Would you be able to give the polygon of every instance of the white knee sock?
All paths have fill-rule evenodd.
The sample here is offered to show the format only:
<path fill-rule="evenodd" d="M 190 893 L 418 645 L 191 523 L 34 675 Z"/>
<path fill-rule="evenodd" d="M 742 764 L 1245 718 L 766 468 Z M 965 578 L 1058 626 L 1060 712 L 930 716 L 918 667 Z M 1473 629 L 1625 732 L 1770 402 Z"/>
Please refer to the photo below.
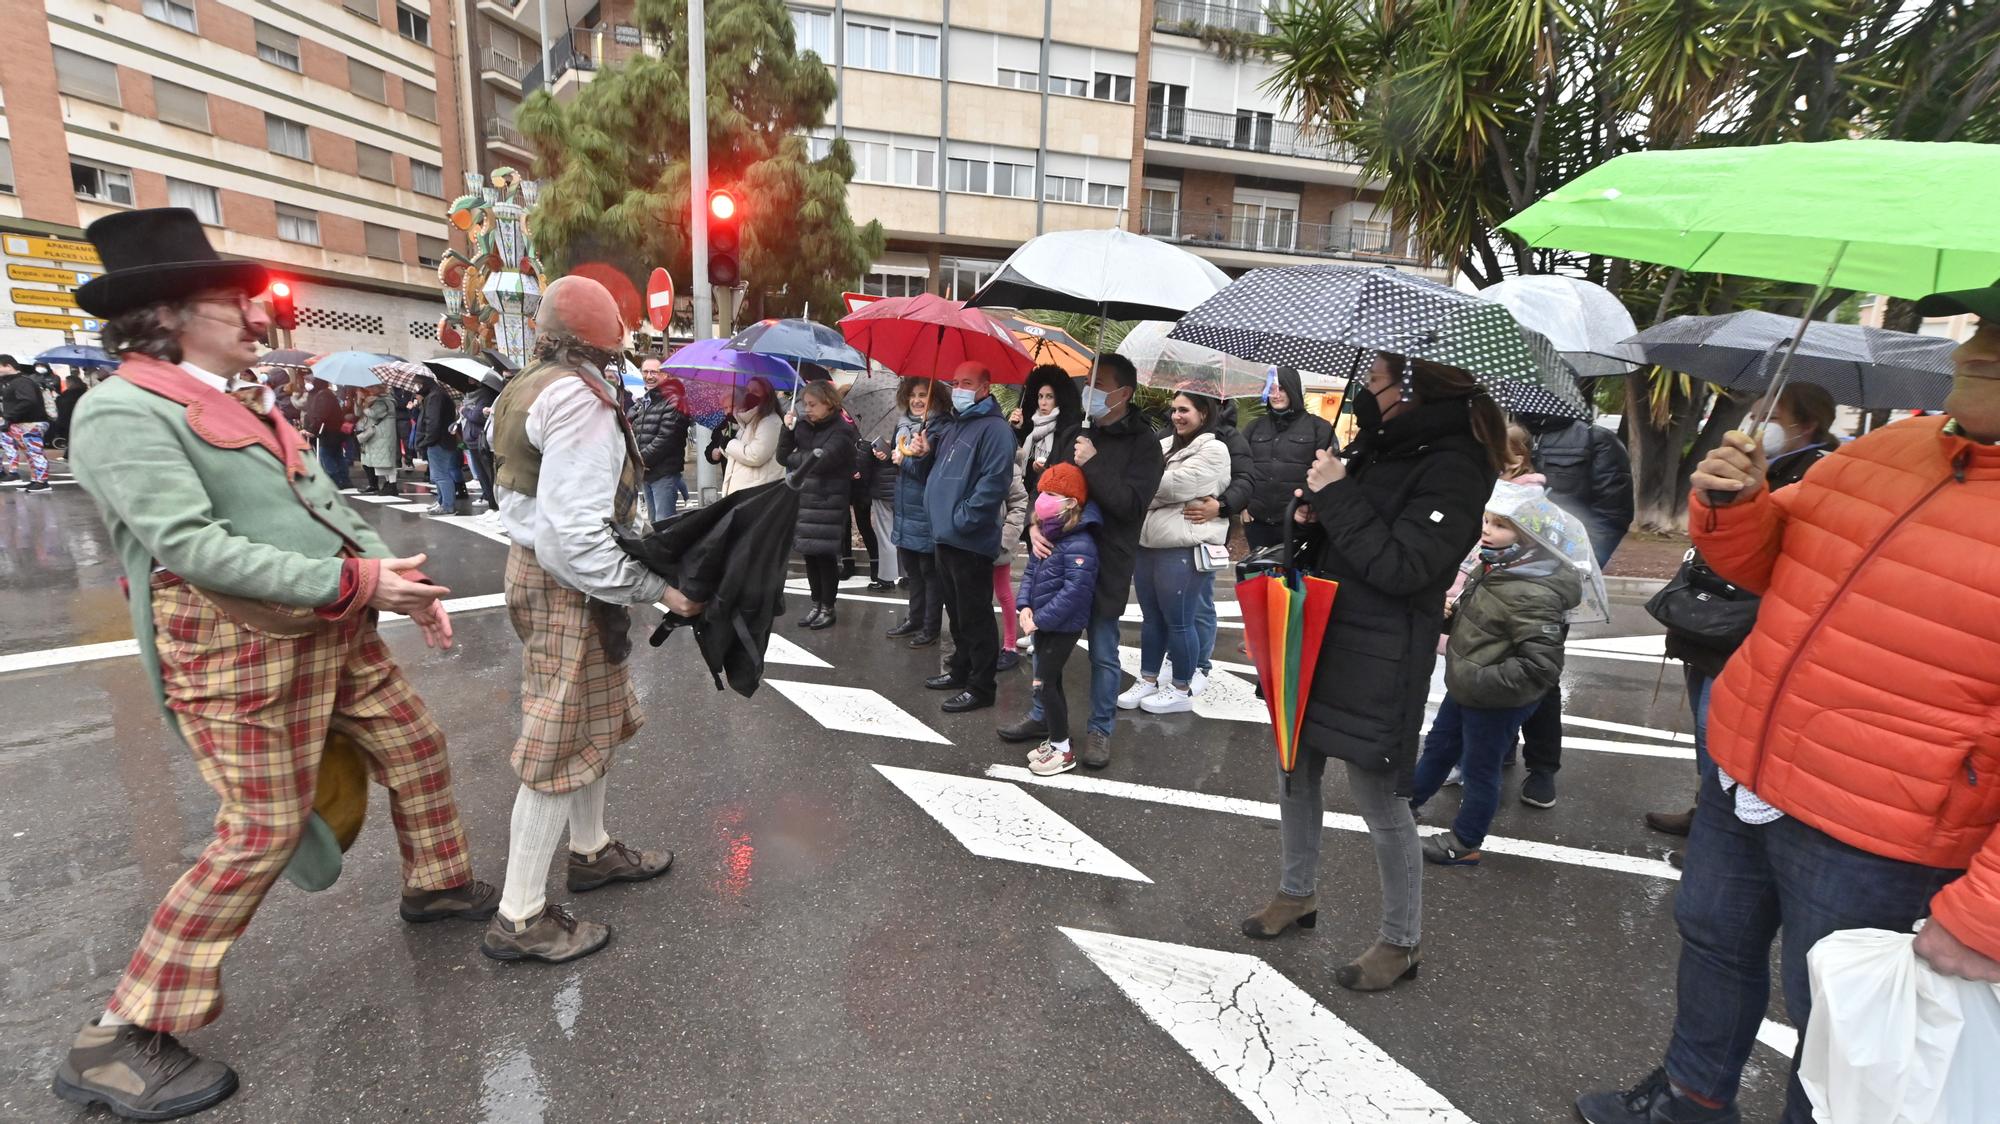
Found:
<path fill-rule="evenodd" d="M 99 1019 L 99 1026 L 106 1028 L 113 1028 L 130 1024 L 130 1021 L 118 1015 L 107 1007 Z"/>
<path fill-rule="evenodd" d="M 572 853 L 587 858 L 595 857 L 611 841 L 604 828 L 607 774 L 570 794 L 569 825 L 569 847 Z"/>
<path fill-rule="evenodd" d="M 543 794 L 523 784 L 518 792 L 511 819 L 509 851 L 499 912 L 502 917 L 517 924 L 539 916 L 546 903 L 545 895 L 550 863 L 561 837 L 571 806 L 571 796 Z"/>

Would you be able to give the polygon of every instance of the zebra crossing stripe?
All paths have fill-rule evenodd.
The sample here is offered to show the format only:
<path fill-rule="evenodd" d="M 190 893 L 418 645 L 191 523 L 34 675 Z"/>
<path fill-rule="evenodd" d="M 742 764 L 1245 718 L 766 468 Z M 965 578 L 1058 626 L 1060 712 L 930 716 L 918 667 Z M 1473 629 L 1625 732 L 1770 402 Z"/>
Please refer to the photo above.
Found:
<path fill-rule="evenodd" d="M 1152 880 L 1083 831 L 1015 785 L 979 778 L 876 764 L 874 768 L 974 855 L 1148 883 Z"/>
<path fill-rule="evenodd" d="M 1360 1124 L 1472 1124 L 1472 1120 L 1429 1085 L 1275 969 L 1250 955 L 1064 927 L 1060 930 L 1148 1017 L 1266 1124 L 1299 1121 Z"/>
<path fill-rule="evenodd" d="M 836 731 L 944 745 L 951 744 L 949 740 L 897 706 L 878 692 L 868 689 L 765 678 L 764 684 L 778 691 L 823 727 Z"/>

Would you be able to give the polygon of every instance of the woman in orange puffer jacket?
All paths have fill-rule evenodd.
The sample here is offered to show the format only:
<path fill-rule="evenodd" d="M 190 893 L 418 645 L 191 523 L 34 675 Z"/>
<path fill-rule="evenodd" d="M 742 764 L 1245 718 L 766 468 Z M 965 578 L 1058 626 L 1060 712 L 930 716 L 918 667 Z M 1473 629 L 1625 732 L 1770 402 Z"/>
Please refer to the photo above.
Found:
<path fill-rule="evenodd" d="M 1786 1012 L 1803 1031 L 1812 1006 L 1805 953 L 1822 937 L 1837 930 L 1875 927 L 1905 932 L 1928 915 L 1914 951 L 1941 974 L 2000 982 L 2000 553 L 2000 287 L 1966 294 L 1985 323 L 1957 352 L 1957 377 L 1944 416 L 1908 420 L 1858 439 L 1814 466 L 1799 483 L 1774 495 L 1765 486 L 1762 448 L 1736 433 L 1696 471 L 1689 520 L 1695 544 L 1719 575 L 1764 597 L 1755 630 L 1728 663 L 1712 694 L 1707 745 L 1717 768 L 1704 778 L 1675 910 L 1683 941 L 1674 1036 L 1663 1067 L 1634 1090 L 1583 1096 L 1576 1107 L 1590 1124 L 1670 1120 L 1692 1124 L 1735 1124 L 1737 1085 L 1769 1000 L 1769 946 L 1782 933 Z M 1810 1122 L 1810 1107 L 1794 1077 L 1784 1124 Z"/>

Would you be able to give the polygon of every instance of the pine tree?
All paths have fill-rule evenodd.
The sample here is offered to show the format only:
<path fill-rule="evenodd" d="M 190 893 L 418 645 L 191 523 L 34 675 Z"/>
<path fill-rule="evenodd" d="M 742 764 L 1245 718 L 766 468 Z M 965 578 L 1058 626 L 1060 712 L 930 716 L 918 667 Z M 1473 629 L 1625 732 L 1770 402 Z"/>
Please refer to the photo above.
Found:
<path fill-rule="evenodd" d="M 821 126 L 837 92 L 834 79 L 816 53 L 795 51 L 792 19 L 780 0 L 708 0 L 706 27 L 710 185 L 734 187 L 743 210 L 741 265 L 748 288 L 744 307 L 754 314 L 780 316 L 809 311 L 829 323 L 843 313 L 839 293 L 853 288 L 885 246 L 879 222 L 857 227 L 847 209 L 847 189 L 855 168 L 844 141 L 819 160 L 812 160 L 804 134 Z M 689 131 L 685 0 L 638 0 L 635 17 L 650 51 L 602 70 L 566 102 L 539 90 L 522 105 L 518 124 L 540 155 L 535 172 L 545 185 L 532 222 L 536 245 L 552 276 L 587 262 L 607 262 L 640 284 L 653 267 L 665 265 L 684 294 L 691 280 L 687 151 Z"/>

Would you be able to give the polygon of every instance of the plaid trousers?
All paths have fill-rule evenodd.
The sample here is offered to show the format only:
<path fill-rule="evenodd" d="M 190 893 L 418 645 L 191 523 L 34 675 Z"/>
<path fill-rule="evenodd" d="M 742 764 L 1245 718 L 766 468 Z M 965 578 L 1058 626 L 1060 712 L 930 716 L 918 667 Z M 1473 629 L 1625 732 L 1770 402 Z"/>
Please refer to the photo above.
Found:
<path fill-rule="evenodd" d="M 343 732 L 366 754 L 373 779 L 388 789 L 406 888 L 426 891 L 461 885 L 472 878 L 467 845 L 453 796 L 443 734 L 389 655 L 368 613 L 303 637 L 275 637 L 234 622 L 184 583 L 152 590 L 156 640 L 167 702 L 206 782 L 222 797 L 213 839 L 159 906 L 110 1001 L 114 1013 L 150 1029 L 181 1033 L 211 1023 L 223 1010 L 220 963 L 290 859 L 311 811 L 319 762 L 329 730 Z"/>
<path fill-rule="evenodd" d="M 608 771 L 615 747 L 636 735 L 644 721 L 629 674 L 629 663 L 611 664 L 593 623 L 585 594 L 562 585 L 535 561 L 534 551 L 514 543 L 510 549 L 505 575 L 505 597 L 514 629 L 524 643 L 522 685 L 522 729 L 510 760 L 524 784 L 539 792 L 558 796 L 594 782 Z"/>

